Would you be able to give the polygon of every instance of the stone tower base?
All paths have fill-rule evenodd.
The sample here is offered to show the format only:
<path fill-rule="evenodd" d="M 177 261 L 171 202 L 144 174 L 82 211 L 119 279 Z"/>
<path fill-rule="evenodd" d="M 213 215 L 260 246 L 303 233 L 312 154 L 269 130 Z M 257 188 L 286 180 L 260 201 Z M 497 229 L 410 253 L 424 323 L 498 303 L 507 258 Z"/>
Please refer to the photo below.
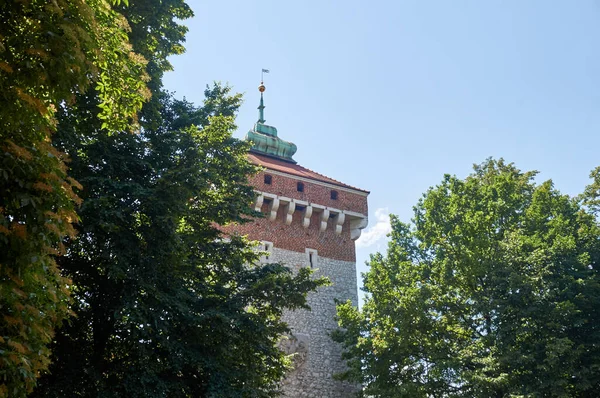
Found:
<path fill-rule="evenodd" d="M 273 248 L 269 258 L 269 262 L 280 262 L 296 270 L 302 267 L 313 266 L 315 277 L 327 276 L 331 281 L 332 285 L 320 288 L 317 292 L 310 294 L 307 300 L 311 310 L 301 310 L 285 313 L 284 320 L 290 325 L 293 335 L 281 345 L 288 353 L 295 353 L 294 367 L 283 383 L 284 396 L 292 398 L 333 398 L 352 397 L 359 390 L 359 386 L 339 381 L 333 379 L 333 375 L 346 369 L 341 357 L 342 347 L 331 339 L 330 333 L 337 328 L 335 300 L 345 301 L 349 299 L 357 306 L 357 284 L 355 263 L 351 262 L 320 257 L 314 254 L 310 259 L 308 254 L 283 249 Z"/>

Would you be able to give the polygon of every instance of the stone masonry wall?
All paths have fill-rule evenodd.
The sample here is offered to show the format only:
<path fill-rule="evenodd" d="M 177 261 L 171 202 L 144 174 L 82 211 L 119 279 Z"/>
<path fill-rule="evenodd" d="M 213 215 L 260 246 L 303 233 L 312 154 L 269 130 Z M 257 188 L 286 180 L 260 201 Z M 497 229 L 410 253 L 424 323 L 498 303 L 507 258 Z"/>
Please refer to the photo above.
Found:
<path fill-rule="evenodd" d="M 331 339 L 329 334 L 338 327 L 335 318 L 335 299 L 344 301 L 349 299 L 357 306 L 357 290 L 356 267 L 354 262 L 338 260 L 317 256 L 314 266 L 316 277 L 327 276 L 332 282 L 331 286 L 322 287 L 316 292 L 309 295 L 308 302 L 312 311 L 300 310 L 286 313 L 284 319 L 291 327 L 293 335 L 288 346 L 288 352 L 296 352 L 295 368 L 287 377 L 283 384 L 284 397 L 329 398 L 337 398 L 350 397 L 358 390 L 358 386 L 344 382 L 333 380 L 332 375 L 344 370 L 345 366 L 341 359 L 341 347 Z M 268 261 L 283 263 L 295 270 L 310 265 L 306 254 L 274 247 Z"/>

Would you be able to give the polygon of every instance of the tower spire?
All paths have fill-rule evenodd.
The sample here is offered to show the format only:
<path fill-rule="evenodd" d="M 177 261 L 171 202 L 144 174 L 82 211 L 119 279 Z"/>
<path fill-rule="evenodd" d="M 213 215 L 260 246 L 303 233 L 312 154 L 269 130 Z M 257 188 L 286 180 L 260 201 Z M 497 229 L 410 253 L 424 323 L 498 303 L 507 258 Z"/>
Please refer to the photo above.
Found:
<path fill-rule="evenodd" d="M 261 82 L 258 89 L 261 94 L 260 101 L 258 108 L 259 112 L 259 117 L 252 130 L 247 132 L 246 139 L 252 142 L 252 152 L 273 157 L 292 163 L 296 163 L 292 157 L 295 153 L 297 149 L 296 145 L 291 142 L 285 141 L 278 137 L 277 130 L 274 126 L 265 125 L 264 109 L 265 107 L 263 94 L 266 89 L 263 78 L 265 73 L 269 73 L 268 69 L 262 69 L 261 78 Z"/>
<path fill-rule="evenodd" d="M 259 116 L 258 123 L 265 123 L 264 115 L 264 111 L 265 105 L 264 107 L 263 92 L 265 91 L 265 87 L 262 81 L 261 80 L 261 84 L 259 86 L 259 90 L 261 94 L 259 107 L 257 108 L 259 111 Z"/>
<path fill-rule="evenodd" d="M 267 120 L 264 119 L 264 110 L 265 106 L 264 105 L 263 94 L 266 88 L 263 82 L 264 82 L 264 73 L 269 73 L 269 69 L 262 69 L 261 74 L 261 82 L 258 88 L 261 95 L 259 107 L 257 108 L 259 111 L 259 116 L 258 123 L 263 123 Z"/>

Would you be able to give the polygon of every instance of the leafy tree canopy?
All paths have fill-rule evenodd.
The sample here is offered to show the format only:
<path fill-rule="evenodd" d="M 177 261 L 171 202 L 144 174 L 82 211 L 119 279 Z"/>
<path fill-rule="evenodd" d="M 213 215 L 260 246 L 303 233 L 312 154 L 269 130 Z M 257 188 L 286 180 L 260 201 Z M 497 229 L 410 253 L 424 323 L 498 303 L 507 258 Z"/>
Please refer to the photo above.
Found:
<path fill-rule="evenodd" d="M 78 94 L 91 90 L 96 92 L 100 109 L 96 114 L 107 130 L 130 129 L 137 125 L 137 113 L 148 98 L 146 60 L 132 50 L 128 37 L 130 29 L 125 17 L 114 10 L 109 2 L 102 0 L 31 0 L 27 1 L 4 1 L 0 6 L 0 117 L 2 124 L 0 134 L 0 309 L 0 396 L 20 397 L 32 389 L 38 376 L 49 364 L 48 342 L 52 339 L 55 327 L 69 314 L 69 280 L 61 276 L 53 257 L 64 252 L 62 238 L 73 235 L 71 223 L 77 220 L 74 205 L 81 202 L 73 190 L 81 187 L 67 172 L 64 155 L 52 146 L 51 138 L 56 126 L 56 112 L 70 107 Z"/>
<path fill-rule="evenodd" d="M 84 186 L 77 239 L 67 244 L 67 254 L 59 259 L 60 266 L 73 281 L 74 311 L 79 315 L 60 330 L 53 348 L 55 362 L 34 396 L 145 397 L 250 397 L 273 396 L 286 369 L 287 359 L 276 345 L 288 326 L 280 320 L 283 309 L 306 307 L 305 294 L 324 282 L 312 279 L 307 269 L 295 275 L 282 265 L 249 266 L 257 261 L 257 253 L 242 238 L 223 235 L 218 226 L 233 222 L 242 222 L 255 214 L 250 205 L 254 197 L 253 189 L 247 185 L 247 177 L 255 168 L 246 160 L 248 144 L 232 138 L 233 116 L 241 101 L 240 95 L 230 95 L 227 87 L 216 85 L 206 91 L 205 107 L 198 108 L 165 94 L 159 94 L 160 120 L 148 123 L 140 134 L 107 134 L 93 116 L 84 122 L 85 132 L 78 128 L 83 112 L 61 115 L 61 123 L 55 138 L 56 145 L 71 156 L 73 174 Z M 83 97 L 78 103 L 82 109 L 88 107 Z"/>
<path fill-rule="evenodd" d="M 363 278 L 368 297 L 362 312 L 345 303 L 339 307 L 340 324 L 345 328 L 334 336 L 345 345 L 349 369 L 341 378 L 363 382 L 365 397 L 600 397 L 600 263 L 600 232 L 597 220 L 578 201 L 558 192 L 549 181 L 539 184 L 534 183 L 535 172 L 521 172 L 514 165 L 499 161 L 489 160 L 474 168 L 474 173 L 463 180 L 447 174 L 440 185 L 428 190 L 416 206 L 412 224 L 404 224 L 392 215 L 392 231 L 387 253 L 373 255 L 370 260 L 370 270 Z M 597 206 L 598 174 L 594 172 L 595 181 L 582 197 L 587 207 Z"/>
<path fill-rule="evenodd" d="M 307 269 L 295 275 L 279 264 L 252 267 L 257 255 L 241 237 L 225 237 L 217 227 L 255 215 L 249 207 L 253 194 L 245 179 L 254 169 L 246 160 L 247 145 L 232 138 L 233 116 L 240 103 L 240 95 L 229 95 L 229 89 L 218 85 L 206 90 L 207 99 L 201 109 L 161 92 L 163 72 L 172 69 L 166 57 L 181 52 L 186 29 L 177 22 L 192 15 L 183 0 L 111 1 L 35 0 L 0 5 L 0 95 L 5 106 L 0 110 L 4 128 L 0 137 L 2 189 L 0 231 L 0 299 L 4 312 L 0 324 L 0 396 L 24 396 L 50 364 L 47 343 L 54 338 L 54 329 L 69 314 L 78 314 L 54 339 L 52 374 L 42 378 L 34 396 L 185 396 L 273 396 L 288 362 L 276 343 L 287 327 L 280 319 L 283 310 L 305 307 L 305 294 L 325 282 L 311 279 Z M 76 215 L 73 207 L 84 201 Z"/>
<path fill-rule="evenodd" d="M 106 131 L 135 130 L 138 125 L 137 113 L 150 95 L 147 82 L 156 75 L 156 70 L 167 68 L 166 60 L 155 57 L 149 65 L 143 56 L 159 49 L 163 58 L 180 51 L 185 29 L 178 26 L 175 18 L 187 18 L 191 13 L 182 1 L 146 1 L 143 6 L 131 5 L 127 11 L 141 18 L 146 16 L 153 5 L 160 4 L 162 8 L 146 24 L 146 46 L 139 44 L 134 52 L 128 35 L 142 36 L 138 31 L 132 31 L 125 16 L 113 7 L 123 9 L 119 1 L 91 0 L 29 0 L 1 2 L 0 7 L 0 118 L 2 125 L 0 132 L 0 309 L 0 396 L 20 397 L 32 389 L 38 376 L 50 364 L 47 344 L 52 338 L 55 328 L 69 313 L 69 280 L 61 275 L 53 257 L 64 252 L 63 238 L 73 235 L 72 222 L 76 221 L 75 205 L 81 202 L 74 191 L 82 187 L 68 174 L 64 155 L 50 143 L 57 124 L 56 113 L 71 109 L 78 96 L 93 91 L 96 98 L 94 114 Z"/>

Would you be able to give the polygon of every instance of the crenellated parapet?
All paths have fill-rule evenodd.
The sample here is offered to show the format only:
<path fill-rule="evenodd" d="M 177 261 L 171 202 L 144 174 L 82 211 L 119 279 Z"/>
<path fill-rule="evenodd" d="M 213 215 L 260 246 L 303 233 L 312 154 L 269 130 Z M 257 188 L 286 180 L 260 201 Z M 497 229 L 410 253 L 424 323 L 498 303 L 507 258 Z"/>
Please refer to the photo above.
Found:
<path fill-rule="evenodd" d="M 303 200 L 295 199 L 266 192 L 256 191 L 256 198 L 254 204 L 255 211 L 261 211 L 265 203 L 268 203 L 266 218 L 271 221 L 276 221 L 279 208 L 283 209 L 281 221 L 286 225 L 291 225 L 294 213 L 298 211 L 301 215 L 302 220 L 301 224 L 303 228 L 309 228 L 313 214 L 317 214 L 319 223 L 318 227 L 320 232 L 325 232 L 331 223 L 333 230 L 336 235 L 341 235 L 345 227 L 350 229 L 350 236 L 353 241 L 360 237 L 362 229 L 366 227 L 368 223 L 368 219 L 367 215 L 348 210 L 344 210 Z"/>

